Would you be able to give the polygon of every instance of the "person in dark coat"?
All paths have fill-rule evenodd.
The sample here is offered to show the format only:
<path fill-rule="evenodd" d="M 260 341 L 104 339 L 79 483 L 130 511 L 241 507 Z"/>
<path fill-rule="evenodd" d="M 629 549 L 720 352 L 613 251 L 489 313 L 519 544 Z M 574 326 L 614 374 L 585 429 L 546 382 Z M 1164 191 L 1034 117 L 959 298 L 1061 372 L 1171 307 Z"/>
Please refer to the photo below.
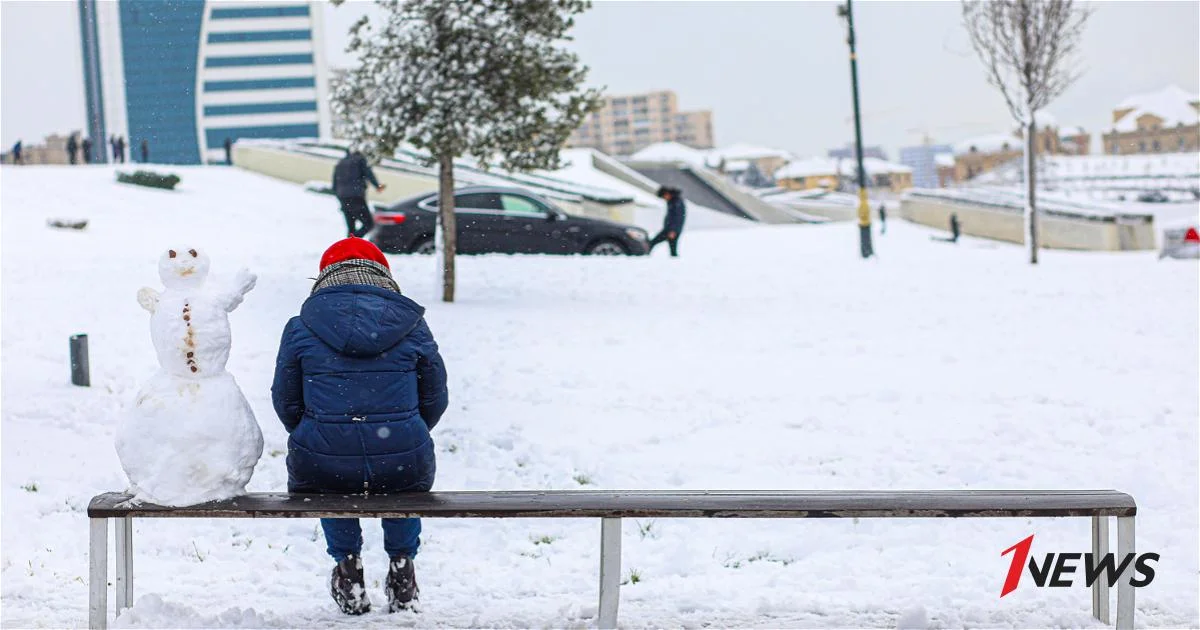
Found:
<path fill-rule="evenodd" d="M 230 138 L 226 137 L 223 144 L 225 156 L 225 160 L 227 165 L 232 165 L 232 141 Z"/>
<path fill-rule="evenodd" d="M 678 257 L 678 241 L 682 231 L 686 215 L 685 204 L 679 189 L 662 186 L 657 192 L 657 196 L 667 201 L 667 209 L 662 230 L 649 243 L 651 253 L 656 245 L 664 241 L 668 243 L 671 257 Z"/>
<path fill-rule="evenodd" d="M 289 493 L 393 493 L 430 491 L 435 477 L 435 450 L 430 434 L 448 407 L 446 370 L 421 306 L 401 294 L 382 252 L 370 242 L 353 236 L 333 244 L 322 256 L 319 275 L 310 296 L 284 329 L 272 387 L 272 400 L 278 416 L 289 434 L 287 464 Z M 331 577 L 331 593 L 344 613 L 363 614 L 371 608 L 365 594 L 361 556 L 362 540 L 359 519 L 321 519 L 329 553 L 337 563 Z M 413 560 L 419 548 L 420 519 L 382 519 L 385 549 L 390 559 L 386 589 L 390 612 L 407 608 L 418 598 Z"/>
<path fill-rule="evenodd" d="M 117 138 L 116 134 L 112 134 L 109 139 L 108 142 L 112 157 L 113 162 L 115 163 L 119 161 L 119 157 L 117 145 Z"/>
<path fill-rule="evenodd" d="M 881 203 L 878 210 L 880 222 L 881 229 L 880 234 L 882 235 L 886 234 L 886 222 L 887 218 L 886 205 L 887 204 Z"/>
<path fill-rule="evenodd" d="M 12 153 L 13 163 L 19 165 L 23 163 L 22 150 L 23 152 L 23 144 L 21 140 L 18 140 L 14 145 L 12 149 Z"/>
<path fill-rule="evenodd" d="M 126 139 L 122 136 L 117 136 L 116 141 L 117 161 L 124 164 L 126 160 Z"/>
<path fill-rule="evenodd" d="M 68 139 L 66 145 L 66 149 L 68 156 L 69 164 L 73 165 L 77 163 L 77 156 L 78 146 L 76 134 L 72 134 Z"/>
<path fill-rule="evenodd" d="M 951 238 L 950 242 L 956 243 L 960 236 L 960 224 L 956 213 L 952 213 L 949 220 L 950 224 Z"/>
<path fill-rule="evenodd" d="M 90 164 L 92 157 L 91 152 L 93 145 L 93 143 L 90 137 L 84 137 L 81 144 L 83 162 L 86 164 Z"/>
<path fill-rule="evenodd" d="M 375 226 L 366 199 L 366 187 L 368 182 L 380 193 L 385 187 L 379 183 L 365 157 L 361 152 L 347 149 L 346 155 L 335 166 L 332 179 L 333 191 L 338 200 L 347 225 L 348 235 L 359 237 L 365 236 Z"/>
<path fill-rule="evenodd" d="M 141 159 L 142 163 L 149 163 L 149 145 L 147 139 L 143 139 L 140 144 L 141 155 Z"/>

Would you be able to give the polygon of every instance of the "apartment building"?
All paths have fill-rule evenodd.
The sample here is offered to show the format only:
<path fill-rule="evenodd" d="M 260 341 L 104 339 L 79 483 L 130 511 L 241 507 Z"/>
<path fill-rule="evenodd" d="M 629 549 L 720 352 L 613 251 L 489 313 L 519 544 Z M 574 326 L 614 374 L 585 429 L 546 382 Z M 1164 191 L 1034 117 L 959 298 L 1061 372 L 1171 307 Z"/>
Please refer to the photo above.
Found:
<path fill-rule="evenodd" d="M 593 148 L 612 155 L 630 155 L 650 145 L 661 142 L 676 142 L 695 148 L 711 148 L 713 144 L 712 117 L 711 110 L 679 111 L 676 94 L 668 89 L 641 94 L 606 97 L 600 110 L 591 114 L 568 141 L 568 146 Z"/>

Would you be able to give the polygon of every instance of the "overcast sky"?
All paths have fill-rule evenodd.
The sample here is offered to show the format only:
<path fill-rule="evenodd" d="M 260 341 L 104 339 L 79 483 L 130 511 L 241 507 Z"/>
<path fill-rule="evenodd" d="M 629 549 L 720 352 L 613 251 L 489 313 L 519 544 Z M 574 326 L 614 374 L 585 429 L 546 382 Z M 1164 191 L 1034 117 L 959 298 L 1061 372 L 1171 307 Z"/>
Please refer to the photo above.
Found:
<path fill-rule="evenodd" d="M 683 109 L 711 109 L 717 145 L 746 142 L 788 149 L 803 155 L 819 154 L 853 139 L 848 58 L 843 26 L 832 2 L 598 2 L 578 21 L 573 46 L 591 68 L 590 81 L 617 94 L 664 88 L 676 90 Z M 898 147 L 919 143 L 926 132 L 936 141 L 951 143 L 976 135 L 1006 130 L 1013 126 L 999 94 L 988 85 L 961 24 L 959 2 L 861 2 L 855 4 L 865 144 L 883 145 L 894 160 Z M 1083 77 L 1048 109 L 1062 125 L 1080 125 L 1095 134 L 1111 121 L 1111 109 L 1127 95 L 1175 84 L 1194 93 L 1200 88 L 1200 2 L 1095 2 L 1082 47 Z M 83 128 L 84 112 L 77 6 L 76 1 L 0 0 L 0 142 L 7 148 L 18 138 L 34 143 L 49 132 Z M 349 25 L 362 14 L 375 11 L 370 2 L 351 2 L 339 8 L 325 7 L 328 58 L 334 66 L 352 62 L 343 50 Z"/>

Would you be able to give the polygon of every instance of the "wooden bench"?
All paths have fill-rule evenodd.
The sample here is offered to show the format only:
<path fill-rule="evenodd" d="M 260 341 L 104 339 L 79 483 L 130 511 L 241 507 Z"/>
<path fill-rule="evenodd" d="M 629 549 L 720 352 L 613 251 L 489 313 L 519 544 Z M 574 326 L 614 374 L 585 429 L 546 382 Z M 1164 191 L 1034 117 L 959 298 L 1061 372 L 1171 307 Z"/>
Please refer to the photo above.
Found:
<path fill-rule="evenodd" d="M 1108 554 L 1108 517 L 1117 517 L 1119 557 L 1135 552 L 1135 502 L 1131 496 L 1117 491 L 1008 491 L 962 490 L 950 491 L 460 491 L 362 496 L 253 493 L 235 499 L 180 508 L 131 503 L 128 495 L 109 493 L 96 496 L 89 505 L 90 533 L 89 628 L 105 628 L 108 616 L 107 585 L 107 543 L 109 518 L 114 524 L 116 547 L 116 607 L 118 613 L 133 604 L 133 518 L 319 518 L 323 517 L 398 518 L 600 518 L 601 524 L 598 627 L 616 628 L 620 586 L 621 518 L 903 518 L 1092 517 L 1092 553 Z M 1125 577 L 1117 586 L 1117 628 L 1134 627 L 1134 588 Z M 1100 579 L 1092 587 L 1094 617 L 1109 624 L 1109 585 Z M 1003 576 L 997 575 L 997 591 Z"/>

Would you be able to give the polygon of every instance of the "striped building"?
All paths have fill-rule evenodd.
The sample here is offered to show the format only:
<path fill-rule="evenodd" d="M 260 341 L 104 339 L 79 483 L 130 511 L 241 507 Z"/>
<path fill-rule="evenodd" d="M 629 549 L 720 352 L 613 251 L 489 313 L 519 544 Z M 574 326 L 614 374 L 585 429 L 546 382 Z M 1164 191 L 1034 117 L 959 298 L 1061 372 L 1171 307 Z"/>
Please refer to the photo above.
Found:
<path fill-rule="evenodd" d="M 79 0 L 89 135 L 93 138 L 126 137 L 130 155 L 138 159 L 142 140 L 148 142 L 150 162 L 186 164 L 223 160 L 225 139 L 330 137 L 330 119 L 320 3 L 296 1 L 190 0 Z M 108 142 L 96 142 L 96 157 L 108 162 Z"/>

